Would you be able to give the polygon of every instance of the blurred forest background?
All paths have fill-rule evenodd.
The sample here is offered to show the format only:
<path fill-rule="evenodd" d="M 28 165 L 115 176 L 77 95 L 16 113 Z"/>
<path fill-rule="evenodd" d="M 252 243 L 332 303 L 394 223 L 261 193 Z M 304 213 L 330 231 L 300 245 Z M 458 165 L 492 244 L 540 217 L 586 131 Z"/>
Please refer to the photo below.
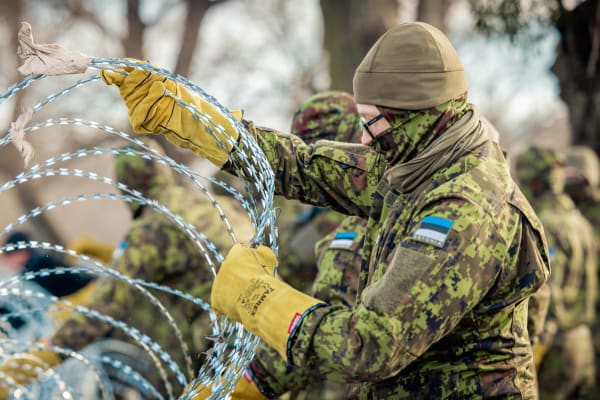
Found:
<path fill-rule="evenodd" d="M 31 23 L 36 43 L 56 43 L 95 57 L 133 57 L 146 60 L 190 79 L 231 109 L 245 109 L 245 117 L 262 125 L 287 131 L 293 112 L 305 98 L 322 89 L 352 90 L 353 71 L 371 45 L 389 27 L 401 21 L 426 21 L 445 31 L 459 51 L 469 78 L 471 99 L 500 130 L 502 144 L 512 153 L 532 143 L 562 148 L 572 143 L 589 145 L 599 150 L 600 101 L 599 97 L 600 13 L 597 0 L 164 0 L 3 0 L 0 4 L 0 87 L 5 89 L 24 78 L 17 73 L 17 34 L 22 20 Z M 116 244 L 128 227 L 129 216 L 123 203 L 99 201 L 53 210 L 31 220 L 25 227 L 35 233 L 36 238 L 64 244 L 85 233 Z M 65 182 L 43 178 L 0 194 L 0 224 L 4 227 L 26 211 L 68 194 L 100 191 L 91 181 Z M 46 110 L 45 118 L 67 116 L 100 121 L 129 132 L 125 109 L 114 89 L 98 83 L 92 96 L 74 97 L 71 102 Z M 73 149 L 114 145 L 112 139 L 67 126 L 31 139 L 37 152 L 33 163 Z M 46 79 L 0 104 L 0 126 L 4 133 L 24 108 L 67 86 L 60 76 Z M 23 171 L 23 161 L 12 145 L 0 149 L 0 185 Z M 112 176 L 111 158 L 74 160 L 72 166 Z M 187 153 L 167 145 L 169 155 L 200 170 L 211 168 Z"/>

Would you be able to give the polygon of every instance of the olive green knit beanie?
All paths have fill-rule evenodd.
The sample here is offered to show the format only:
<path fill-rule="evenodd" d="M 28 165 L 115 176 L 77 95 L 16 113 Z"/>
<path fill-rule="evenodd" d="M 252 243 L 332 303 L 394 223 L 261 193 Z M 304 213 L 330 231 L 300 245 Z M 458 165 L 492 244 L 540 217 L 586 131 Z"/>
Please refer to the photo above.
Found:
<path fill-rule="evenodd" d="M 445 102 L 467 91 L 468 86 L 463 66 L 454 48 L 445 35 L 433 26 L 420 22 L 400 24 L 388 30 L 372 47 L 357 68 L 354 77 L 354 95 L 357 103 L 384 106 L 397 109 L 414 110 L 430 108 Z"/>

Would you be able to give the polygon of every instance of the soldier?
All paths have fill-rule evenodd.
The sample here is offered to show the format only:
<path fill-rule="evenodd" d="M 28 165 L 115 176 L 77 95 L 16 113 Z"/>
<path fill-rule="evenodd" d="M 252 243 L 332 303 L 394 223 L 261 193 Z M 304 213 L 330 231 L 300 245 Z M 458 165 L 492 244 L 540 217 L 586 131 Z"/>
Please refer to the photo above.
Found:
<path fill-rule="evenodd" d="M 565 151 L 565 160 L 568 167 L 566 177 L 565 191 L 573 200 L 577 207 L 593 226 L 597 245 L 600 241 L 600 189 L 597 187 L 600 182 L 600 163 L 594 150 L 585 146 L 572 146 Z M 595 357 L 596 363 L 600 362 L 600 320 L 595 318 L 592 331 L 595 351 Z M 595 371 L 596 375 L 595 379 L 596 385 L 600 384 L 600 367 L 596 365 Z M 600 296 L 596 295 L 596 316 L 598 316 L 600 311 Z M 600 254 L 598 259 L 600 262 Z"/>
<path fill-rule="evenodd" d="M 223 262 L 210 292 L 213 309 L 239 322 L 279 352 L 291 366 L 303 368 L 320 377 L 355 384 L 350 396 L 359 399 L 443 398 L 535 398 L 536 392 L 531 348 L 527 332 L 527 299 L 544 284 L 549 273 L 547 248 L 541 223 L 511 177 L 501 148 L 488 137 L 488 125 L 481 121 L 476 107 L 467 101 L 467 81 L 457 53 L 442 32 L 425 23 L 404 23 L 390 29 L 375 44 L 358 67 L 354 79 L 354 94 L 363 127 L 361 141 L 365 146 L 327 142 L 305 145 L 299 138 L 257 126 L 244 119 L 245 127 L 263 150 L 275 174 L 275 191 L 287 197 L 369 219 L 363 249 L 364 273 L 359 274 L 358 301 L 351 309 L 326 303 L 290 287 L 271 274 L 277 260 L 270 248 L 234 245 Z M 119 72 L 103 71 L 105 82 L 117 85 L 128 109 L 133 128 L 140 133 L 157 133 L 228 170 L 228 153 L 246 145 L 233 125 L 216 108 L 173 81 L 132 68 L 126 77 Z M 165 89 L 200 109 L 223 127 L 227 146 L 220 146 L 212 133 L 175 102 Z M 257 386 L 241 378 L 233 397 L 253 398 Z"/>
<path fill-rule="evenodd" d="M 16 245 L 20 242 L 29 242 L 33 241 L 28 233 L 18 231 L 13 233 L 6 239 L 4 246 L 13 245 L 14 249 L 5 251 L 0 257 L 0 261 L 3 268 L 9 268 L 13 273 L 22 275 L 40 272 L 41 270 L 72 266 L 72 261 L 67 258 L 48 253 L 32 247 L 19 249 Z M 72 273 L 64 272 L 57 274 L 52 274 L 47 276 L 39 275 L 30 280 L 35 285 L 29 286 L 23 282 L 29 289 L 35 290 L 41 288 L 44 293 L 58 297 L 63 301 L 67 301 L 74 305 L 79 305 L 88 301 L 96 286 L 96 280 L 94 276 L 84 273 Z M 62 323 L 70 314 L 69 310 L 56 308 L 51 306 L 45 313 L 45 317 L 49 317 L 48 320 L 41 318 L 37 320 L 38 324 L 28 324 L 27 327 L 33 335 L 48 334 L 48 331 L 53 329 Z M 8 323 L 15 329 L 21 328 L 27 322 L 18 313 L 14 307 L 15 298 L 4 297 L 0 310 L 0 314 L 8 314 Z M 35 319 L 27 319 L 33 322 Z"/>
<path fill-rule="evenodd" d="M 590 325 L 594 319 L 594 310 L 597 286 L 597 250 L 591 225 L 576 208 L 573 202 L 564 192 L 564 161 L 557 151 L 535 147 L 531 147 L 515 158 L 515 166 L 516 176 L 520 183 L 523 191 L 533 204 L 543 224 L 551 251 L 552 272 L 549 283 L 551 296 L 548 316 L 541 339 L 547 349 L 538 370 L 540 399 L 559 399 L 582 398 L 590 395 L 594 382 L 594 355 Z"/>
<path fill-rule="evenodd" d="M 22 275 L 27 273 L 39 271 L 43 269 L 49 269 L 68 266 L 68 263 L 61 257 L 44 253 L 36 248 L 24 248 L 20 249 L 16 246 L 18 242 L 30 242 L 32 239 L 28 233 L 24 232 L 15 232 L 8 237 L 3 245 L 13 244 L 15 249 L 5 251 L 2 255 L 2 260 L 5 266 L 10 266 L 17 273 Z M 93 277 L 86 274 L 76 274 L 66 273 L 64 274 L 34 277 L 33 281 L 50 294 L 54 296 L 61 297 L 72 295 L 82 289 L 93 281 Z"/>
<path fill-rule="evenodd" d="M 149 206 L 134 202 L 129 204 L 133 218 L 133 223 L 126 236 L 119 246 L 112 267 L 123 275 L 164 285 L 202 299 L 207 300 L 213 276 L 204 257 L 198 247 L 180 226 Z M 117 180 L 132 189 L 138 190 L 145 198 L 157 201 L 205 234 L 220 251 L 224 252 L 232 246 L 232 239 L 225 231 L 225 227 L 208 198 L 175 183 L 175 176 L 170 168 L 152 159 L 120 154 L 116 158 L 115 168 Z M 166 318 L 155 305 L 128 284 L 109 277 L 103 279 L 87 307 L 137 329 L 159 344 L 183 370 L 185 360 L 180 344 Z M 202 339 L 209 331 L 207 314 L 196 305 L 177 296 L 157 291 L 151 291 L 172 315 L 188 347 L 188 354 L 195 374 L 203 359 L 202 354 L 209 346 L 211 342 Z M 61 347 L 78 351 L 94 341 L 104 338 L 127 340 L 135 344 L 127 334 L 105 322 L 87 318 L 80 314 L 74 314 L 52 337 L 49 342 Z M 241 204 L 229 198 L 219 197 L 218 202 L 235 227 L 235 232 L 241 240 L 250 240 L 253 230 L 249 219 L 245 217 Z M 47 351 L 32 353 L 49 367 L 62 362 L 57 354 Z M 156 371 L 149 371 L 147 378 L 151 378 L 158 390 L 164 393 L 166 388 L 157 380 Z M 17 377 L 8 362 L 0 366 L 0 371 Z M 169 383 L 176 389 L 178 384 L 171 374 Z M 15 356 L 15 360 L 23 366 L 23 357 Z M 7 387 L 4 391 L 0 398 L 5 398 Z"/>

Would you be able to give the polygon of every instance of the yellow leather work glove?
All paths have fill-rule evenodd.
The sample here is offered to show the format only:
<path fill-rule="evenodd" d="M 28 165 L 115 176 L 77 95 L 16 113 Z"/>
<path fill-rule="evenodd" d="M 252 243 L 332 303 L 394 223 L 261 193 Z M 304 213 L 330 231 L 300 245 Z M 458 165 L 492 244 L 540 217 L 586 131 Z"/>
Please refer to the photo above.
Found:
<path fill-rule="evenodd" d="M 278 261 L 271 249 L 265 246 L 250 248 L 240 244 L 235 244 L 231 249 L 222 264 L 213 284 L 211 292 L 211 305 L 216 312 L 223 314 L 236 321 L 241 322 L 248 331 L 258 336 L 281 354 L 283 358 L 287 360 L 287 346 L 289 336 L 307 311 L 311 310 L 313 306 L 324 303 L 295 289 L 273 276 L 273 269 Z"/>
<path fill-rule="evenodd" d="M 240 379 L 236 385 L 231 395 L 231 400 L 267 400 L 267 397 L 264 396 L 250 377 L 244 374 Z M 207 386 L 192 398 L 192 400 L 205 400 L 210 396 L 211 392 L 211 386 Z M 184 393 L 185 393 L 189 390 L 185 390 Z"/>
<path fill-rule="evenodd" d="M 120 94 L 127 106 L 130 123 L 135 131 L 142 134 L 149 133 L 164 134 L 168 140 L 180 147 L 189 149 L 201 157 L 206 158 L 218 167 L 222 167 L 228 159 L 228 155 L 238 138 L 239 133 L 232 124 L 215 106 L 195 95 L 183 85 L 167 79 L 163 76 L 151 73 L 144 70 L 126 67 L 127 75 L 115 71 L 103 70 L 100 75 L 107 84 L 113 84 L 119 87 Z M 216 128 L 209 124 L 210 128 L 195 119 L 190 111 L 178 105 L 173 98 L 167 95 L 167 90 L 186 103 L 194 105 L 199 112 L 208 116 L 214 123 L 224 127 L 225 134 L 219 133 Z M 231 112 L 236 119 L 241 119 L 241 112 Z M 219 138 L 224 147 L 217 142 L 215 136 Z"/>
<path fill-rule="evenodd" d="M 83 254 L 96 259 L 104 263 L 108 263 L 112 260 L 112 256 L 115 250 L 115 245 L 98 240 L 94 238 L 82 236 L 77 238 L 69 244 L 68 248 L 79 254 Z"/>
<path fill-rule="evenodd" d="M 0 365 L 0 377 L 9 377 L 18 384 L 27 385 L 31 383 L 39 377 L 47 370 L 61 363 L 61 358 L 54 352 L 47 350 L 40 351 L 36 350 L 11 356 Z M 0 399 L 7 399 L 10 392 L 11 388 L 6 386 L 2 379 L 0 379 Z"/>

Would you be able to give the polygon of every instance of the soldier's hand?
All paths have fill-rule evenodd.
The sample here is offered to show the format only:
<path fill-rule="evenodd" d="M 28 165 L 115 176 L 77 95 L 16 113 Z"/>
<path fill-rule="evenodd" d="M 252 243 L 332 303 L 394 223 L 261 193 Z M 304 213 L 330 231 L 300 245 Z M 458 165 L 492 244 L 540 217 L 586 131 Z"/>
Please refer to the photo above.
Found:
<path fill-rule="evenodd" d="M 233 246 L 223 261 L 212 286 L 211 295 L 211 305 L 216 312 L 227 315 L 231 319 L 242 323 L 248 331 L 258 336 L 287 359 L 287 350 L 289 337 L 301 323 L 304 316 L 323 303 L 321 300 L 313 298 L 295 289 L 273 276 L 273 270 L 277 262 L 276 256 L 271 249 L 265 246 L 250 248 L 238 243 Z"/>
<path fill-rule="evenodd" d="M 182 84 L 177 83 L 162 76 L 144 70 L 131 67 L 127 67 L 118 71 L 102 70 L 101 75 L 102 79 L 109 85 L 115 85 L 119 87 L 120 94 L 127 106 L 130 123 L 135 131 L 142 134 L 149 133 L 164 134 L 168 140 L 182 148 L 188 148 L 198 155 L 209 160 L 219 168 L 228 160 L 228 156 L 240 134 L 227 117 L 213 105 L 197 96 Z M 201 122 L 196 119 L 192 111 L 177 104 L 173 96 L 177 97 L 185 103 L 192 105 L 198 110 Z M 231 112 L 237 120 L 241 118 L 241 112 Z M 218 126 L 223 128 L 220 133 Z"/>

